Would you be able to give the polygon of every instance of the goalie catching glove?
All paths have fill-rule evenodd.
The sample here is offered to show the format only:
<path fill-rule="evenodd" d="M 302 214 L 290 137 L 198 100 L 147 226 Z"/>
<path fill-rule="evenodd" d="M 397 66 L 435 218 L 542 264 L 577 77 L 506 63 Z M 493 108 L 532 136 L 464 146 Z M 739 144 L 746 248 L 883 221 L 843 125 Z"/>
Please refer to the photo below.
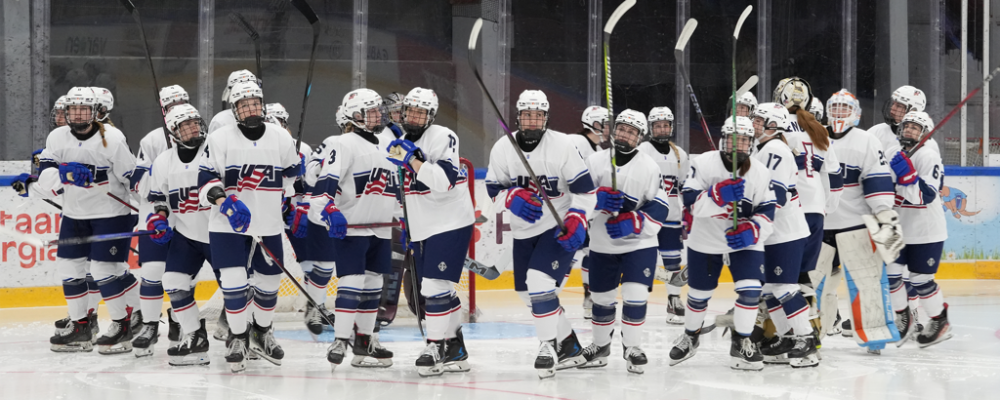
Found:
<path fill-rule="evenodd" d="M 895 261 L 899 256 L 901 250 L 904 246 L 902 234 L 902 230 L 897 212 L 893 210 L 885 210 L 873 215 L 862 215 L 862 218 L 868 230 L 872 240 L 875 244 L 879 254 L 887 264 Z"/>

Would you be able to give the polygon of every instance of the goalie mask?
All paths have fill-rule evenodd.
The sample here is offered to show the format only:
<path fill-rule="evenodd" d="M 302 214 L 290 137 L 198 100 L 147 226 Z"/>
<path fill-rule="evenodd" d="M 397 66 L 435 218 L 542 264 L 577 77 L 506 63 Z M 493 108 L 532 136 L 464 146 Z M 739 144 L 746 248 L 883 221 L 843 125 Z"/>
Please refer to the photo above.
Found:
<path fill-rule="evenodd" d="M 289 114 L 282 104 L 278 103 L 271 103 L 266 105 L 267 115 L 274 118 L 276 120 L 276 124 L 288 130 L 288 124 Z"/>
<path fill-rule="evenodd" d="M 908 151 L 916 146 L 934 127 L 934 123 L 927 113 L 920 111 L 911 111 L 904 116 L 900 123 L 897 136 L 900 144 L 904 150 Z"/>
<path fill-rule="evenodd" d="M 920 90 L 912 86 L 904 85 L 894 91 L 889 99 L 884 103 L 882 111 L 885 122 L 895 130 L 906 114 L 913 111 L 924 111 L 927 102 L 926 95 Z"/>
<path fill-rule="evenodd" d="M 649 111 L 648 121 L 650 141 L 656 143 L 668 143 L 672 138 L 674 133 L 673 128 L 674 116 L 670 108 L 666 107 L 654 107 Z"/>
<path fill-rule="evenodd" d="M 205 139 L 207 130 L 204 121 L 195 107 L 189 104 L 181 104 L 172 108 L 167 114 L 165 120 L 167 127 L 170 131 L 170 135 L 173 142 L 179 146 L 188 149 L 196 149 L 201 146 Z"/>
<path fill-rule="evenodd" d="M 549 105 L 547 97 L 542 91 L 536 90 L 526 90 L 520 94 L 516 105 L 518 112 L 517 118 L 519 134 L 527 145 L 533 145 L 538 143 L 547 129 Z"/>
<path fill-rule="evenodd" d="M 66 102 L 67 96 L 60 96 L 56 101 L 51 111 L 51 122 L 55 128 L 67 125 L 66 116 Z"/>
<path fill-rule="evenodd" d="M 172 85 L 161 88 L 159 95 L 161 107 L 164 112 L 168 112 L 174 106 L 182 104 L 187 104 L 191 101 L 189 95 L 180 85 Z"/>
<path fill-rule="evenodd" d="M 723 136 L 721 153 L 724 159 L 730 159 L 733 152 L 735 140 L 736 158 L 737 165 L 741 165 L 749 159 L 750 153 L 754 138 L 754 129 L 753 122 L 747 117 L 741 117 L 737 116 L 735 126 L 733 123 L 733 117 L 727 118 L 722 128 L 722 136 Z"/>
<path fill-rule="evenodd" d="M 791 77 L 780 80 L 773 93 L 773 101 L 782 105 L 790 110 L 793 107 L 797 107 L 807 110 L 812 103 L 813 96 L 809 84 L 803 79 L 796 77 Z"/>
<path fill-rule="evenodd" d="M 787 132 L 788 126 L 789 114 L 786 108 L 780 104 L 776 103 L 761 103 L 753 116 L 752 122 L 756 138 L 759 143 L 764 143 L 773 138 L 777 135 L 781 135 Z M 731 122 L 731 117 L 726 120 Z"/>
<path fill-rule="evenodd" d="M 626 109 L 619 114 L 616 118 L 613 132 L 611 138 L 616 152 L 627 154 L 634 152 L 640 142 L 642 137 L 646 135 L 647 131 L 647 121 L 644 114 L 636 110 Z"/>
<path fill-rule="evenodd" d="M 264 106 L 262 90 L 256 81 L 252 81 L 236 83 L 231 89 L 229 99 L 231 111 L 239 125 L 252 129 L 262 126 L 265 120 L 266 110 Z"/>
<path fill-rule="evenodd" d="M 412 89 L 402 101 L 402 124 L 405 131 L 407 139 L 414 142 L 421 138 L 426 129 L 430 127 L 434 120 L 439 106 L 438 99 L 435 92 L 430 89 L 421 88 L 417 87 Z"/>
<path fill-rule="evenodd" d="M 757 100 L 754 94 L 748 91 L 747 91 L 738 99 L 736 107 L 736 115 L 739 116 L 752 117 L 758 106 Z"/>
<path fill-rule="evenodd" d="M 371 133 L 377 133 L 380 128 L 382 121 L 381 108 L 382 110 L 382 100 L 381 96 L 371 89 L 361 88 L 352 91 L 346 94 L 342 101 L 342 107 L 345 114 L 353 126 L 358 130 Z"/>
<path fill-rule="evenodd" d="M 833 94 L 827 102 L 827 113 L 830 130 L 832 132 L 835 139 L 842 138 L 844 133 L 856 126 L 860 123 L 861 109 L 859 102 L 855 96 L 846 89 L 843 89 Z"/>
<path fill-rule="evenodd" d="M 91 88 L 87 87 L 73 87 L 66 95 L 66 118 L 67 123 L 75 133 L 86 133 L 97 117 L 98 102 L 95 94 Z"/>

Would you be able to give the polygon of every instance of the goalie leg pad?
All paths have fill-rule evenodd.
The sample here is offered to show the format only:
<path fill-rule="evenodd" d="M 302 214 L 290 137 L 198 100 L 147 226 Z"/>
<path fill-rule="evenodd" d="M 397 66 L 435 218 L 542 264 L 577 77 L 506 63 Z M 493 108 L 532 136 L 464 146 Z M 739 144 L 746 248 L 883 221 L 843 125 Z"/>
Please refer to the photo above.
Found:
<path fill-rule="evenodd" d="M 887 275 L 881 258 L 867 231 L 862 229 L 839 233 L 836 236 L 840 258 L 847 278 L 852 314 L 852 326 L 855 332 L 855 337 L 859 344 L 872 350 L 884 348 L 885 344 L 900 340 L 899 333 L 894 321 L 894 314 L 890 306 L 890 295 Z"/>
<path fill-rule="evenodd" d="M 825 332 L 834 329 L 837 317 L 837 291 L 841 282 L 842 270 L 836 265 L 837 259 L 837 249 L 826 243 L 822 243 L 815 271 L 809 272 L 815 291 L 815 296 L 820 318 L 820 325 Z"/>

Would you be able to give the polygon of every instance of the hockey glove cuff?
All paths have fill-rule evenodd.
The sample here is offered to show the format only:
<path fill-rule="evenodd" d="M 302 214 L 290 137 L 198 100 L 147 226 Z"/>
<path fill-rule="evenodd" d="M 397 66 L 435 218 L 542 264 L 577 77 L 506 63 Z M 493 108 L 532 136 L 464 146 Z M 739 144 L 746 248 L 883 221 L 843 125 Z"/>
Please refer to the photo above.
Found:
<path fill-rule="evenodd" d="M 638 235 L 643 231 L 645 217 L 639 212 L 632 211 L 632 212 L 621 213 L 617 217 L 609 219 L 605 224 L 609 235 L 612 239 L 618 239 L 626 237 L 633 234 Z"/>
<path fill-rule="evenodd" d="M 565 232 L 555 232 L 556 239 L 563 248 L 568 252 L 574 252 L 582 246 L 587 234 L 587 223 L 585 214 L 582 210 L 576 209 L 570 209 L 564 217 Z"/>
<path fill-rule="evenodd" d="M 742 178 L 735 179 L 737 180 L 728 179 L 718 183 L 711 188 L 710 195 L 717 206 L 722 207 L 727 203 L 741 200 L 743 198 L 745 185 Z"/>
<path fill-rule="evenodd" d="M 307 233 L 308 223 L 308 215 L 310 204 L 305 202 L 301 202 L 296 205 L 288 215 L 286 218 L 286 222 L 289 228 L 289 229 L 296 238 L 305 238 Z"/>
<path fill-rule="evenodd" d="M 890 165 L 897 178 L 897 183 L 901 185 L 907 186 L 915 183 L 918 177 L 917 171 L 914 167 L 910 158 L 900 151 L 891 160 Z"/>
<path fill-rule="evenodd" d="M 322 219 L 326 224 L 328 228 L 328 233 L 330 237 L 341 239 L 346 238 L 347 224 L 347 219 L 331 200 L 324 208 L 322 212 Z"/>
<path fill-rule="evenodd" d="M 726 235 L 727 243 L 729 247 L 735 250 L 743 249 L 757 243 L 759 236 L 760 227 L 755 221 L 747 221 L 739 224 L 735 230 L 731 228 L 727 230 Z"/>

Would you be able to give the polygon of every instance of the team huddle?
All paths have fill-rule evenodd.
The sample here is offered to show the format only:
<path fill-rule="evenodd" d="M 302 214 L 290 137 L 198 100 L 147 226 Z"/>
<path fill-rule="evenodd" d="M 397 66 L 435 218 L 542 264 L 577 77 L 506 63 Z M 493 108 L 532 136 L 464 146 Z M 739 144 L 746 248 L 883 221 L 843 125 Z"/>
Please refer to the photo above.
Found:
<path fill-rule="evenodd" d="M 897 89 L 883 111 L 887 121 L 866 131 L 858 128 L 861 109 L 856 97 L 843 89 L 822 105 L 802 78 L 786 78 L 777 85 L 772 102 L 759 104 L 751 93 L 743 94 L 722 127 L 721 148 L 692 157 L 673 143 L 674 117 L 669 107 L 654 106 L 647 115 L 629 108 L 614 116 L 603 106 L 585 108 L 580 133 L 565 134 L 548 128 L 550 105 L 544 92 L 527 89 L 516 101 L 518 132 L 493 144 L 486 179 L 487 194 L 510 211 L 515 291 L 531 311 L 540 345 L 533 365 L 541 379 L 554 376 L 558 369 L 606 367 L 610 356 L 620 287 L 622 356 L 630 373 L 644 373 L 643 329 L 654 278 L 666 282 L 668 323 L 685 326 L 669 355 L 672 366 L 696 355 L 700 335 L 720 325 L 731 331 L 731 368 L 760 371 L 766 362 L 804 367 L 818 366 L 822 335 L 851 334 L 871 352 L 915 338 L 922 348 L 951 338 L 946 305 L 934 278 L 947 234 L 939 193 L 944 172 L 923 92 L 907 85 Z M 20 175 L 13 186 L 22 197 L 62 199 L 61 239 L 143 230 L 138 247 L 141 281 L 128 271 L 129 239 L 58 246 L 56 265 L 69 311 L 50 340 L 52 351 L 118 353 L 152 356 L 158 339 L 164 292 L 169 295 L 167 355 L 171 366 L 209 365 L 209 335 L 194 298 L 195 278 L 206 261 L 212 266 L 225 303 L 214 338 L 226 342 L 225 360 L 234 373 L 244 370 L 248 360 L 263 359 L 279 366 L 285 354 L 274 335 L 272 323 L 284 266 L 282 235 L 287 236 L 304 275 L 306 327 L 315 335 L 331 324 L 336 338 L 325 354 L 334 369 L 350 354 L 353 367 L 391 367 L 393 354 L 379 342 L 377 316 L 392 255 L 393 228 L 402 230 L 402 247 L 410 256 L 424 308 L 427 343 L 414 364 L 421 377 L 470 370 L 455 287 L 462 276 L 467 244 L 472 238 L 476 212 L 468 192 L 469 172 L 461 165 L 458 134 L 434 122 L 440 104 L 434 90 L 416 87 L 403 96 L 359 89 L 346 93 L 335 117 L 342 133 L 328 137 L 314 149 L 293 139 L 284 106 L 266 102 L 258 77 L 243 69 L 231 74 L 222 98 L 225 109 L 206 122 L 181 86 L 160 89 L 164 126 L 148 133 L 133 156 L 122 132 L 109 123 L 114 100 L 105 88 L 76 87 L 57 101 L 51 116 L 56 127 L 34 155 L 37 173 Z M 593 322 L 590 345 L 582 346 L 558 298 L 572 268 L 579 266 L 584 279 L 584 316 Z M 738 296 L 731 313 L 706 326 L 706 309 L 726 264 Z M 851 320 L 841 321 L 835 292 L 845 276 L 854 306 Z M 101 335 L 95 310 L 103 298 L 113 323 Z M 324 307 L 331 277 L 338 277 L 334 310 Z M 687 285 L 687 304 L 679 297 Z"/>

